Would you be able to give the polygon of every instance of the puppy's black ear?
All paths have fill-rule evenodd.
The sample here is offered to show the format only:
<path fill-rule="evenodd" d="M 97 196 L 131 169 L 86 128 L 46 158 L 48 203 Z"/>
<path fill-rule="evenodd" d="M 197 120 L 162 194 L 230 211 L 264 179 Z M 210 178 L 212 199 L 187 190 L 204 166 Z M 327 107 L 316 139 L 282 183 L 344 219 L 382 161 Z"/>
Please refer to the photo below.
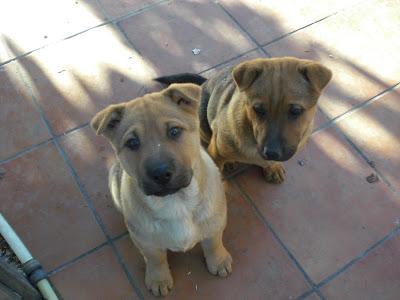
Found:
<path fill-rule="evenodd" d="M 201 87 L 197 85 L 193 84 L 189 84 L 185 83 L 186 84 L 173 84 L 163 91 L 163 94 L 169 98 L 185 111 L 192 113 L 197 113 L 199 105 L 201 94 Z"/>
<path fill-rule="evenodd" d="M 232 73 L 233 78 L 239 88 L 240 91 L 244 91 L 250 87 L 254 82 L 261 74 L 263 70 L 262 67 L 261 67 L 252 61 L 248 61 L 240 64 L 233 68 Z"/>
<path fill-rule="evenodd" d="M 331 70 L 319 63 L 312 62 L 308 62 L 298 66 L 298 70 L 300 74 L 304 77 L 317 92 L 321 92 L 324 87 L 328 84 L 332 77 L 332 73 Z"/>
<path fill-rule="evenodd" d="M 90 123 L 91 127 L 95 130 L 97 135 L 103 135 L 107 137 L 110 137 L 122 119 L 124 111 L 125 105 L 123 104 L 117 104 L 115 105 L 111 105 L 96 114 L 93 118 Z"/>

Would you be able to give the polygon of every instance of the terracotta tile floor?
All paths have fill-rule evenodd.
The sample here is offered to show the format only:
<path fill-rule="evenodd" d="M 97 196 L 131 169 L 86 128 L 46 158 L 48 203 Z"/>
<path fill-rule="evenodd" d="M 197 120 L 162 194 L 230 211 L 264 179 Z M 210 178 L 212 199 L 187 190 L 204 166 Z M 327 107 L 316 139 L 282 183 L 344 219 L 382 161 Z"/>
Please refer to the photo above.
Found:
<path fill-rule="evenodd" d="M 229 204 L 229 220 L 224 239 L 234 258 L 234 273 L 228 279 L 218 279 L 207 273 L 199 246 L 187 253 L 171 253 L 169 259 L 176 285 L 170 299 L 400 299 L 400 122 L 400 66 L 398 29 L 400 25 L 400 4 L 398 0 L 332 1 L 327 4 L 320 1 L 199 0 L 195 1 L 140 0 L 58 1 L 38 0 L 33 3 L 5 0 L 2 6 L 5 17 L 0 18 L 0 179 L 0 209 L 49 274 L 52 284 L 63 299 L 152 299 L 144 285 L 144 261 L 128 237 L 121 217 L 112 206 L 107 187 L 107 172 L 114 158 L 111 148 L 104 139 L 97 137 L 87 124 L 94 113 L 109 104 L 128 100 L 158 87 L 151 83 L 153 76 L 180 71 L 196 72 L 209 76 L 222 67 L 250 58 L 292 55 L 321 61 L 333 70 L 334 78 L 321 99 L 315 126 L 316 130 L 306 148 L 285 164 L 288 179 L 280 186 L 267 184 L 260 178 L 260 170 L 254 167 L 227 181 L 226 188 Z M 370 184 L 365 178 L 375 173 L 380 181 Z M 195 47 L 201 50 L 197 56 L 191 52 Z"/>

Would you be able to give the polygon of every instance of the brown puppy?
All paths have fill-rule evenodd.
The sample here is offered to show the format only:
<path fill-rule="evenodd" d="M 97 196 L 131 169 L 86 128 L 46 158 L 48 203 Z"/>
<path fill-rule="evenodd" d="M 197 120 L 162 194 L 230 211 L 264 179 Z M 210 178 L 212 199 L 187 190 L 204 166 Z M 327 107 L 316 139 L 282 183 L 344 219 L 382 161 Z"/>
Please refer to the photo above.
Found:
<path fill-rule="evenodd" d="M 257 165 L 263 168 L 264 174 L 267 181 L 280 184 L 284 179 L 285 172 L 281 162 L 290 159 L 296 152 L 304 146 L 313 128 L 313 123 L 319 96 L 332 77 L 331 71 L 322 65 L 312 61 L 288 57 L 267 59 L 261 58 L 246 61 L 234 67 L 223 69 L 208 80 L 194 74 L 181 74 L 157 78 L 156 81 L 168 84 L 175 82 L 191 82 L 202 85 L 202 97 L 199 113 L 201 125 L 201 137 L 208 145 L 208 152 L 221 169 L 227 163 L 238 162 Z"/>
<path fill-rule="evenodd" d="M 146 263 L 145 284 L 154 295 L 166 295 L 172 287 L 173 283 L 167 260 L 167 250 L 184 251 L 191 249 L 196 243 L 201 242 L 208 269 L 212 274 L 224 277 L 231 272 L 231 257 L 222 243 L 222 236 L 226 223 L 226 204 L 225 195 L 219 171 L 215 164 L 200 144 L 199 123 L 197 114 L 201 88 L 192 84 L 176 84 L 163 91 L 146 95 L 126 103 L 112 105 L 100 112 L 93 118 L 91 125 L 97 133 L 106 137 L 112 145 L 118 158 L 109 173 L 109 187 L 115 204 L 122 214 L 132 239 L 143 255 Z"/>

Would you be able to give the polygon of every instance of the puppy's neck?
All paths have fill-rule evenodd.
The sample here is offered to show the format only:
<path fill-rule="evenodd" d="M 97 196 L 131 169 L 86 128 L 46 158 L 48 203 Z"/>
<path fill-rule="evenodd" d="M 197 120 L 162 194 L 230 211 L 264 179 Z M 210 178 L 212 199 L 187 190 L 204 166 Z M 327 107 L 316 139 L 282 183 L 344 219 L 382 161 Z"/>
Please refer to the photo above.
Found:
<path fill-rule="evenodd" d="M 198 185 L 198 188 L 200 191 L 204 190 L 205 185 L 206 183 L 207 175 L 206 160 L 205 162 L 206 157 L 204 156 L 208 155 L 199 143 L 200 150 L 199 148 L 199 154 L 197 159 L 194 163 L 193 168 L 193 177 L 195 177 L 191 180 L 195 179 Z"/>
<path fill-rule="evenodd" d="M 234 95 L 232 110 L 233 121 L 231 124 L 230 130 L 234 132 L 230 135 L 232 138 L 237 137 L 233 142 L 240 149 L 242 143 L 248 144 L 249 141 L 243 141 L 238 137 L 243 137 L 246 139 L 250 139 L 256 143 L 256 142 L 252 128 L 252 123 L 249 119 L 247 114 L 246 105 L 246 100 L 244 95 L 240 92 Z"/>

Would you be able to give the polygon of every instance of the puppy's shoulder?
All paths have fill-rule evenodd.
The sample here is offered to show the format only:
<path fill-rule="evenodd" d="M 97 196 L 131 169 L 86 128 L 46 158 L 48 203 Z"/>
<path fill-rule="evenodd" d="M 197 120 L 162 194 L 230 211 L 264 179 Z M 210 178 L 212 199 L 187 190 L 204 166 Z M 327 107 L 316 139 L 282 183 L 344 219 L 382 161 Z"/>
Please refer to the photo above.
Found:
<path fill-rule="evenodd" d="M 227 85 L 233 81 L 233 79 L 231 75 L 232 69 L 232 67 L 227 67 L 218 71 L 206 81 L 203 85 L 203 86 L 207 91 L 212 92 L 214 89 L 219 88 L 223 88 Z"/>

